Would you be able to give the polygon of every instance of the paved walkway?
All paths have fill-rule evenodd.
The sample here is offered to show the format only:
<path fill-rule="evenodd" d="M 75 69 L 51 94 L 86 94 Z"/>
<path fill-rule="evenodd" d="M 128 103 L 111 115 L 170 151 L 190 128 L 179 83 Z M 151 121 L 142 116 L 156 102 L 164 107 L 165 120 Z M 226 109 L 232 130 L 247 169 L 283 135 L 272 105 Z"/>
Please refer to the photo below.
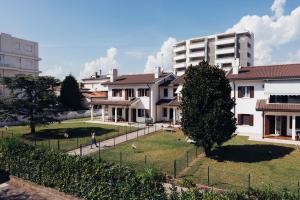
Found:
<path fill-rule="evenodd" d="M 162 124 L 155 124 L 155 125 L 147 127 L 144 129 L 143 129 L 123 135 L 110 139 L 103 141 L 97 143 L 97 144 L 100 148 L 100 150 L 102 150 L 108 147 L 111 147 L 118 144 L 131 140 L 135 139 L 138 137 L 140 137 L 159 130 L 162 128 Z M 86 146 L 82 147 L 82 155 L 87 155 L 98 152 L 99 150 L 99 148 L 98 148 L 93 145 L 93 146 L 92 150 L 89 144 L 88 146 Z M 67 152 L 67 154 L 72 155 L 80 155 L 80 148 Z"/>
<path fill-rule="evenodd" d="M 266 142 L 275 143 L 282 144 L 297 145 L 297 146 L 300 145 L 300 141 L 290 140 L 277 139 L 267 138 L 261 138 L 253 137 L 249 137 L 249 140 L 252 141 Z"/>

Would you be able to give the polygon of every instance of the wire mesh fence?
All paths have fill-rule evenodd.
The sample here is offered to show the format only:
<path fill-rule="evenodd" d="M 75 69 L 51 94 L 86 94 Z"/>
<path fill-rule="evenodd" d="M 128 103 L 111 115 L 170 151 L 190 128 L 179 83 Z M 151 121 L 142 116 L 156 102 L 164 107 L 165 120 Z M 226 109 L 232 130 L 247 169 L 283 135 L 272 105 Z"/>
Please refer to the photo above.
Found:
<path fill-rule="evenodd" d="M 287 175 L 284 179 L 279 177 L 274 174 L 273 176 L 264 176 L 263 174 L 245 173 L 239 173 L 226 168 L 226 170 L 218 168 L 217 166 L 200 165 L 196 166 L 192 166 L 198 170 L 197 175 L 193 176 L 192 171 L 188 174 L 183 175 L 186 177 L 193 177 L 196 183 L 209 186 L 211 187 L 230 190 L 241 191 L 253 189 L 257 189 L 268 188 L 275 190 L 280 190 L 285 189 L 296 192 L 300 191 L 300 184 L 299 186 L 300 177 L 290 176 Z M 199 174 L 199 169 L 201 170 Z"/>
<path fill-rule="evenodd" d="M 17 138 L 25 143 L 31 144 L 33 145 L 37 145 L 58 150 L 65 152 L 78 148 L 81 146 L 86 146 L 91 144 L 91 134 L 92 130 L 86 134 L 81 134 L 77 132 L 73 132 L 67 129 L 60 132 L 55 132 L 55 134 L 24 134 L 16 133 L 12 130 L 0 130 L 0 139 L 11 138 Z M 122 126 L 118 126 L 114 128 L 110 128 L 108 132 L 100 131 L 95 131 L 95 137 L 97 142 L 106 140 L 128 134 L 135 131 L 140 130 L 141 133 L 141 130 L 144 125 L 140 124 L 136 125 Z"/>
<path fill-rule="evenodd" d="M 126 151 L 110 151 L 111 147 L 104 150 L 99 150 L 97 153 L 92 155 L 93 157 L 120 164 L 121 165 L 125 165 L 133 168 L 139 171 L 143 170 L 146 167 L 150 166 L 155 168 L 167 174 L 167 175 L 177 177 L 185 168 L 189 167 L 194 160 L 202 152 L 202 148 L 194 147 L 187 151 L 178 155 L 172 155 L 176 159 L 168 158 L 164 157 L 166 156 L 152 155 L 148 154 L 135 149 L 130 152 Z"/>

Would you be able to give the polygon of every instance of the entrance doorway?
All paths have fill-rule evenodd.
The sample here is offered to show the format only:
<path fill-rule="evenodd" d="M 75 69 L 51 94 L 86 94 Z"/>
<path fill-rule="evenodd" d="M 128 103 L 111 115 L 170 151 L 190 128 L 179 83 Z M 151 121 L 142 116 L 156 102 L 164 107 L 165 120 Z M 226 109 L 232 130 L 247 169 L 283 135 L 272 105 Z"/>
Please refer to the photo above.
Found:
<path fill-rule="evenodd" d="M 270 135 L 272 134 L 282 136 L 287 136 L 287 116 L 276 116 L 266 115 L 265 118 L 265 135 Z"/>
<path fill-rule="evenodd" d="M 132 114 L 131 117 L 132 115 L 132 120 L 130 121 L 135 122 L 136 122 L 136 109 L 132 109 L 131 112 L 132 110 Z"/>
<path fill-rule="evenodd" d="M 173 120 L 174 116 L 173 115 L 173 108 L 170 108 L 169 111 L 169 119 L 170 121 Z"/>

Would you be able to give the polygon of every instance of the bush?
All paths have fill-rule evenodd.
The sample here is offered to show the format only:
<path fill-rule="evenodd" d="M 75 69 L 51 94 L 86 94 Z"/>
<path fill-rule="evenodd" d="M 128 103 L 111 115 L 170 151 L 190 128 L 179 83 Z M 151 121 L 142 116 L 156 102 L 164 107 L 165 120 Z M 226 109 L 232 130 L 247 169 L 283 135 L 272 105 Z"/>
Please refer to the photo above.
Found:
<path fill-rule="evenodd" d="M 137 175 L 135 171 L 129 168 L 106 162 L 101 160 L 97 160 L 87 157 L 71 156 L 54 151 L 44 149 L 25 144 L 12 139 L 9 139 L 0 141 L 0 169 L 7 171 L 21 178 L 26 179 L 47 187 L 51 187 L 70 194 L 83 198 L 91 200 L 96 199 L 167 199 L 161 184 L 152 179 L 145 180 L 142 176 Z"/>

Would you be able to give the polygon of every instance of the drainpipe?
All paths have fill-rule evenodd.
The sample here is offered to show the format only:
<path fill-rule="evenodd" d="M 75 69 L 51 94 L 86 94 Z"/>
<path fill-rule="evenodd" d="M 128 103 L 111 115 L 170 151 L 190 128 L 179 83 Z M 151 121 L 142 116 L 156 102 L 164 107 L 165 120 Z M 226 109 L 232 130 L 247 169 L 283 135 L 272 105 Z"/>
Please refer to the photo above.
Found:
<path fill-rule="evenodd" d="M 236 86 L 234 81 L 233 82 L 234 97 L 234 116 L 236 116 Z"/>

